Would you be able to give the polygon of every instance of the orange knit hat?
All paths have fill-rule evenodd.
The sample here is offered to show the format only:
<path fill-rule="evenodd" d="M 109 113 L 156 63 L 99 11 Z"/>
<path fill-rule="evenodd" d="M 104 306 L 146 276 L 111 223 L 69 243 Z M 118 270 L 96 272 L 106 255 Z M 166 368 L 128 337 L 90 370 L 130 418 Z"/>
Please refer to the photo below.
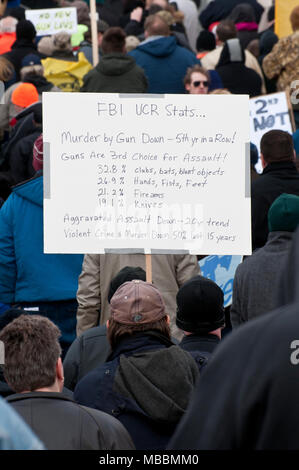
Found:
<path fill-rule="evenodd" d="M 38 101 L 39 100 L 39 96 L 36 88 L 33 84 L 27 83 L 21 83 L 13 92 L 11 98 L 12 103 L 20 107 L 25 108 Z"/>

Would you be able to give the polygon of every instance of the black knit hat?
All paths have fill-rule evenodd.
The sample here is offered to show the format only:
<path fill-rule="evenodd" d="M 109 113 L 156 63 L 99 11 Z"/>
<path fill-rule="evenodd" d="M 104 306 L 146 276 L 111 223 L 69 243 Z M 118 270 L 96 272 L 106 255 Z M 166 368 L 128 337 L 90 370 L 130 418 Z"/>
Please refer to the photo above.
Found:
<path fill-rule="evenodd" d="M 138 279 L 141 280 L 146 281 L 146 274 L 144 270 L 140 267 L 131 267 L 127 266 L 123 268 L 122 268 L 115 277 L 111 280 L 110 287 L 108 295 L 108 301 L 110 304 L 110 301 L 116 291 L 123 283 Z"/>
<path fill-rule="evenodd" d="M 32 22 L 28 20 L 24 19 L 25 20 L 21 20 L 17 23 L 16 30 L 16 37 L 18 40 L 22 39 L 33 40 L 36 36 L 36 30 Z"/>
<path fill-rule="evenodd" d="M 179 328 L 184 331 L 199 334 L 205 334 L 224 326 L 225 322 L 224 310 L 223 306 L 224 298 L 223 293 L 216 283 L 209 279 L 199 275 L 194 277 L 185 283 L 179 290 L 176 297 L 177 303 L 177 312 L 176 323 Z"/>

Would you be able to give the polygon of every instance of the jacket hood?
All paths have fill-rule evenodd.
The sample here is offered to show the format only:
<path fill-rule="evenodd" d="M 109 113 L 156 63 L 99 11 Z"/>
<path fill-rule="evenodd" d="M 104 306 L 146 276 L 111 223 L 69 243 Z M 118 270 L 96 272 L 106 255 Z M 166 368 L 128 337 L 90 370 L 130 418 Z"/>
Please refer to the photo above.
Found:
<path fill-rule="evenodd" d="M 245 55 L 244 50 L 241 45 L 240 40 L 237 38 L 233 38 L 235 39 L 231 39 L 227 40 L 221 52 L 221 53 L 218 64 L 217 64 L 216 68 L 225 65 L 233 63 L 245 63 Z"/>
<path fill-rule="evenodd" d="M 239 3 L 241 4 L 235 6 L 232 11 L 228 18 L 228 19 L 232 21 L 236 24 L 237 23 L 256 23 L 256 17 L 254 9 L 251 4 L 245 3 Z"/>
<path fill-rule="evenodd" d="M 190 395 L 195 385 L 199 372 L 196 363 L 189 353 L 184 351 L 178 346 L 169 346 L 171 347 L 150 351 L 141 352 L 128 357 L 121 355 L 115 379 L 114 388 L 120 394 L 135 401 L 148 417 L 156 423 L 174 425 L 179 421 L 186 410 L 189 403 Z M 175 364 L 177 367 L 172 367 L 170 372 L 170 364 Z M 164 375 L 162 371 L 169 371 Z"/>
<path fill-rule="evenodd" d="M 274 46 L 278 41 L 278 36 L 274 33 L 271 31 L 266 31 L 261 35 L 260 42 L 260 55 L 263 56 L 263 57 L 271 52 Z"/>
<path fill-rule="evenodd" d="M 113 53 L 109 54 L 105 54 L 101 59 L 99 63 L 95 68 L 104 75 L 117 76 L 123 75 L 124 73 L 128 72 L 136 65 L 135 60 L 131 57 L 127 55 L 120 53 Z"/>
<path fill-rule="evenodd" d="M 147 40 L 139 45 L 135 50 L 143 51 L 150 55 L 158 57 L 164 57 L 168 56 L 173 53 L 177 45 L 175 37 L 171 36 L 161 37 L 154 39 Z"/>
<path fill-rule="evenodd" d="M 29 201 L 34 204 L 39 205 L 37 206 L 43 207 L 43 179 L 42 175 L 37 175 L 31 179 L 14 187 L 13 189 L 13 193 L 22 198 Z"/>

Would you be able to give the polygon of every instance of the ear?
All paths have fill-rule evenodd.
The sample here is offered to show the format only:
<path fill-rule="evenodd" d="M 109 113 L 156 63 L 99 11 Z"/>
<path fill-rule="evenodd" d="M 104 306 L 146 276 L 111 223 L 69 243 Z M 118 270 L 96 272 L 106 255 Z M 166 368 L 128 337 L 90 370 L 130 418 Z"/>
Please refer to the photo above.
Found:
<path fill-rule="evenodd" d="M 260 156 L 263 169 L 267 166 L 267 162 L 266 162 L 262 153 L 261 152 Z"/>
<path fill-rule="evenodd" d="M 190 92 L 190 87 L 191 89 L 190 83 L 186 83 L 185 85 L 185 89 L 189 92 Z"/>
<path fill-rule="evenodd" d="M 297 156 L 296 155 L 296 150 L 294 149 L 293 153 L 294 157 L 294 161 L 295 161 Z"/>
<path fill-rule="evenodd" d="M 168 325 L 170 325 L 170 316 L 168 315 L 166 315 L 166 319 L 168 320 L 166 320 Z"/>
<path fill-rule="evenodd" d="M 56 376 L 59 382 L 63 382 L 64 380 L 64 373 L 63 366 L 62 362 L 61 357 L 59 357 L 56 364 Z"/>
<path fill-rule="evenodd" d="M 109 328 L 109 324 L 110 324 L 109 320 L 107 320 L 106 323 L 107 330 Z"/>

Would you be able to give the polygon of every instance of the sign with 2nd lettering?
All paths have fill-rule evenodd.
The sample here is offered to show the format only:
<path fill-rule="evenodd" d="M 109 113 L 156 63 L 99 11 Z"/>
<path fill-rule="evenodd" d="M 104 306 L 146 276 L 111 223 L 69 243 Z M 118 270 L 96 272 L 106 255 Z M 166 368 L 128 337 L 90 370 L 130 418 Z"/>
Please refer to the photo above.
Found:
<path fill-rule="evenodd" d="M 26 19 L 31 21 L 34 25 L 37 32 L 37 36 L 51 35 L 59 32 L 64 31 L 70 34 L 73 34 L 77 32 L 77 10 L 73 7 L 68 8 L 60 8 L 32 10 L 25 10 Z"/>
<path fill-rule="evenodd" d="M 43 93 L 44 161 L 44 248 L 46 253 L 101 253 L 108 249 L 122 250 L 122 252 L 159 250 L 164 253 L 185 252 L 201 254 L 251 254 L 249 167 L 246 163 L 245 148 L 249 141 L 249 101 L 247 96 L 229 95 L 200 96 L 190 95 L 127 95 L 84 93 L 63 94 L 59 93 Z"/>
<path fill-rule="evenodd" d="M 260 140 L 265 133 L 273 129 L 278 129 L 286 131 L 292 134 L 293 130 L 292 125 L 292 110 L 289 104 L 287 96 L 285 92 L 277 92 L 279 93 L 270 94 L 265 96 L 261 96 L 250 99 L 250 139 L 257 147 L 260 154 Z M 260 159 L 256 167 L 257 171 L 261 172 L 262 170 Z"/>

